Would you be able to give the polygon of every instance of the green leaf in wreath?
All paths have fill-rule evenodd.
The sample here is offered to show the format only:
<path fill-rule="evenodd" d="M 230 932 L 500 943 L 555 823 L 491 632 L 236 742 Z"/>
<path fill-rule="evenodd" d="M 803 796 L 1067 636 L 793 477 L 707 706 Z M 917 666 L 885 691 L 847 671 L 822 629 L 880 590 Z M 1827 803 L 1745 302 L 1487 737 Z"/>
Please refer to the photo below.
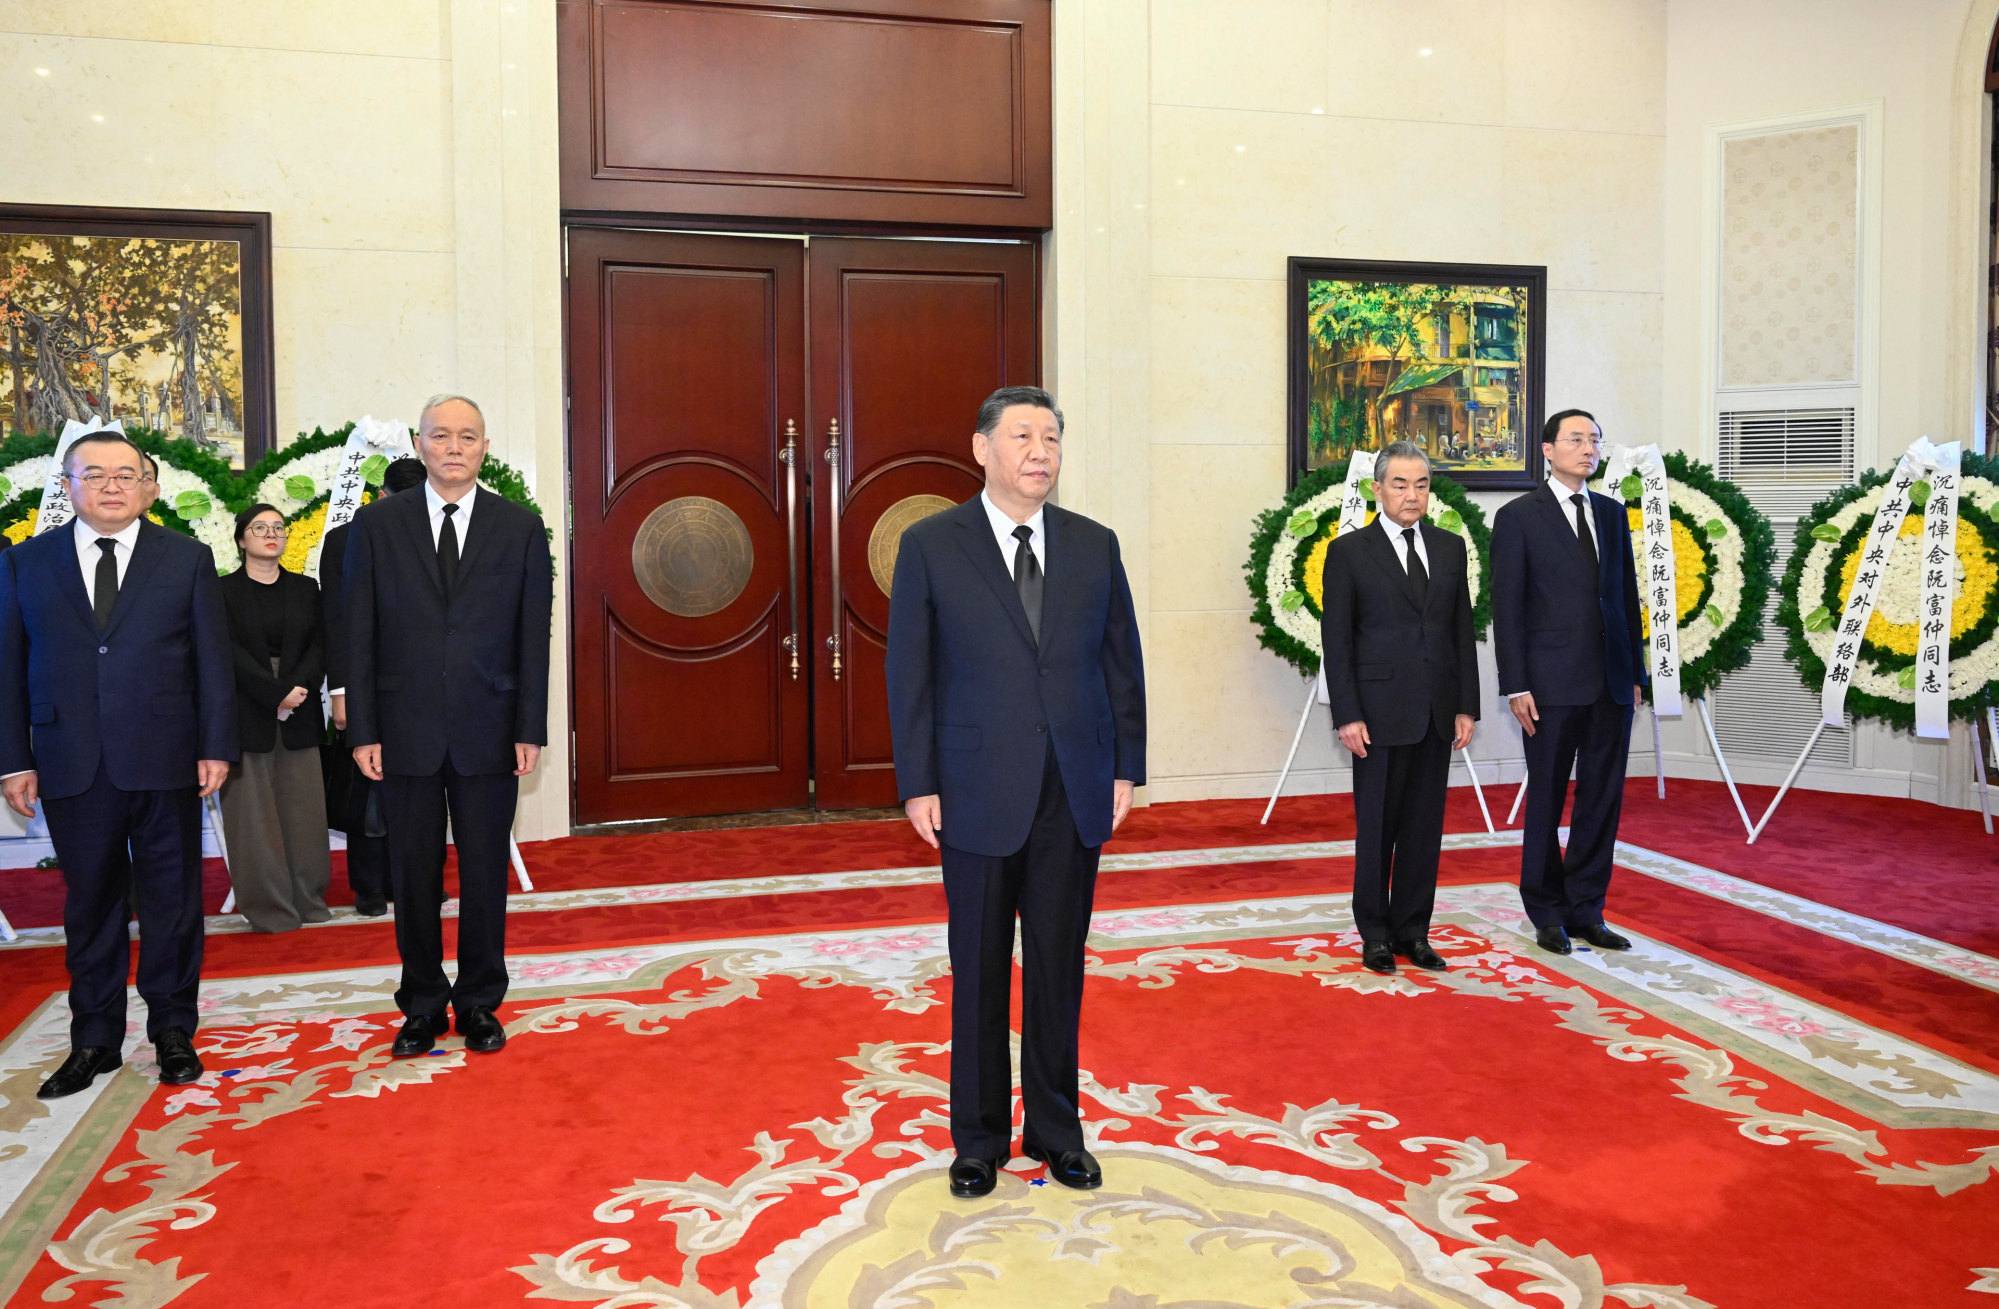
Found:
<path fill-rule="evenodd" d="M 1373 478 L 1363 478 L 1359 484 L 1359 490 L 1364 502 L 1371 504 L 1376 503 L 1375 484 Z"/>
<path fill-rule="evenodd" d="M 1830 523 L 1821 523 L 1813 528 L 1810 534 L 1812 538 L 1818 541 L 1830 543 L 1836 542 L 1840 539 L 1842 534 L 1839 528 Z"/>
<path fill-rule="evenodd" d="M 1916 687 L 1917 675 L 1916 666 L 1912 664 L 1899 670 L 1897 674 L 1897 683 L 1903 690 L 1912 690 Z"/>
<path fill-rule="evenodd" d="M 4 500 L 11 497 L 13 488 L 10 480 L 0 475 L 0 500 Z"/>
<path fill-rule="evenodd" d="M 192 522 L 207 516 L 212 510 L 212 499 L 202 491 L 190 490 L 181 493 L 174 498 L 172 505 L 175 513 L 188 522 Z"/>
<path fill-rule="evenodd" d="M 1633 473 L 1625 477 L 1619 485 L 1619 489 L 1624 499 L 1628 501 L 1639 499 L 1643 492 L 1643 480 L 1640 475 Z"/>
<path fill-rule="evenodd" d="M 1932 491 L 1931 484 L 1926 480 L 1922 480 L 1915 483 L 1910 492 L 1910 504 L 1912 509 L 1923 509 Z"/>
<path fill-rule="evenodd" d="M 1727 536 L 1729 531 L 1728 524 L 1724 519 L 1717 517 L 1709 520 L 1703 525 L 1705 533 L 1710 540 L 1718 540 Z"/>
<path fill-rule="evenodd" d="M 1709 622 L 1718 628 L 1724 626 L 1724 615 L 1718 606 L 1710 604 L 1704 611 L 1704 615 Z"/>
<path fill-rule="evenodd" d="M 1803 625 L 1808 632 L 1819 632 L 1829 629 L 1833 625 L 1834 617 L 1826 606 L 1820 606 L 1806 615 L 1803 621 Z"/>
<path fill-rule="evenodd" d="M 369 486 L 382 486 L 389 461 L 385 455 L 376 454 L 370 456 L 361 463 L 360 470 L 364 483 Z"/>
<path fill-rule="evenodd" d="M 1462 533 L 1464 526 L 1464 521 L 1461 514 L 1453 509 L 1445 508 L 1437 515 L 1436 522 L 1441 529 L 1457 534 Z"/>
<path fill-rule="evenodd" d="M 1305 602 L 1306 596 L 1302 591 L 1290 590 L 1283 595 L 1280 601 L 1280 607 L 1287 612 L 1294 612 L 1301 608 Z"/>
<path fill-rule="evenodd" d="M 313 479 L 303 474 L 296 474 L 286 478 L 285 485 L 286 494 L 294 500 L 309 501 L 316 495 L 317 489 Z"/>
<path fill-rule="evenodd" d="M 1301 510 L 1288 521 L 1286 529 L 1290 534 L 1301 539 L 1312 535 L 1318 526 L 1318 520 L 1316 515 L 1306 510 Z"/>

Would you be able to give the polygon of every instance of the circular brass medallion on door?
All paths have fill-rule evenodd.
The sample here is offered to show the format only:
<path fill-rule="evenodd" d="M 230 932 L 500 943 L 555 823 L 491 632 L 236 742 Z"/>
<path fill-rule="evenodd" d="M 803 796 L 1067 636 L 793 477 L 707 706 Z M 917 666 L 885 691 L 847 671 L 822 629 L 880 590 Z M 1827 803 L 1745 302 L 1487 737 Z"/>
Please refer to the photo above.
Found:
<path fill-rule="evenodd" d="M 657 606 L 679 617 L 701 617 L 721 611 L 741 595 L 753 572 L 754 550 L 749 532 L 740 517 L 724 503 L 701 496 L 684 496 L 658 506 L 643 521 L 632 543 L 632 568 L 640 587 Z"/>
<path fill-rule="evenodd" d="M 885 596 L 890 593 L 902 534 L 914 523 L 954 506 L 955 502 L 937 495 L 922 494 L 907 497 L 890 506 L 877 521 L 870 535 L 868 547 L 869 566 L 874 579 Z"/>

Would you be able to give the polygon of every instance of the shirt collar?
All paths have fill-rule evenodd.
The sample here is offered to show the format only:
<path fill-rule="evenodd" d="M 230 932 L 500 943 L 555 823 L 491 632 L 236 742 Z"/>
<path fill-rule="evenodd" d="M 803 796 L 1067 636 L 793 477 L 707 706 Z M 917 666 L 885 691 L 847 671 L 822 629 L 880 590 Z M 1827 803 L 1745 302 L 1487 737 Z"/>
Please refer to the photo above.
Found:
<path fill-rule="evenodd" d="M 1376 521 L 1389 536 L 1392 542 L 1399 538 L 1405 529 L 1397 525 L 1384 514 L 1377 513 Z M 1421 537 L 1420 527 L 1422 519 L 1417 525 L 1417 540 Z"/>
<path fill-rule="evenodd" d="M 80 546 L 88 546 L 107 535 L 95 531 L 79 516 L 72 520 Z M 108 536 L 129 550 L 134 548 L 142 519 L 136 519 L 123 529 Z"/>
<path fill-rule="evenodd" d="M 1558 499 L 1566 503 L 1572 495 L 1580 493 L 1571 489 L 1558 478 L 1554 471 L 1550 469 L 1547 479 L 1548 485 Z M 1587 480 L 1585 480 L 1580 494 L 1589 495 Z"/>
<path fill-rule="evenodd" d="M 988 492 L 981 490 L 980 498 L 993 530 L 1000 537 L 1011 537 L 1017 524 L 993 502 Z M 1044 527 L 1045 503 L 1028 519 L 1025 525 L 1031 528 L 1035 539 L 1045 541 Z"/>
<path fill-rule="evenodd" d="M 427 513 L 434 518 L 441 514 L 443 506 L 447 503 L 432 484 L 426 479 L 423 484 Z M 458 510 L 456 517 L 469 517 L 478 490 L 476 483 L 471 491 L 457 502 Z"/>

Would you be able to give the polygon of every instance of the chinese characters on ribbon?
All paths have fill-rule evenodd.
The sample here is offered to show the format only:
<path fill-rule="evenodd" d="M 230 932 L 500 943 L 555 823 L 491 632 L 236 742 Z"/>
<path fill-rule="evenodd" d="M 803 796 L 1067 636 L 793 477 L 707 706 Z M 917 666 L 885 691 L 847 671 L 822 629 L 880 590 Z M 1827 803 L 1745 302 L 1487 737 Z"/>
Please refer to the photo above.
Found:
<path fill-rule="evenodd" d="M 1634 473 L 1640 478 L 1641 531 L 1633 546 L 1641 600 L 1649 621 L 1646 653 L 1656 714 L 1676 717 L 1684 712 L 1680 683 L 1681 671 L 1678 630 L 1677 575 L 1673 544 L 1670 494 L 1667 471 L 1657 444 L 1634 448 L 1618 446 L 1613 451 L 1606 482 L 1613 499 L 1623 500 L 1622 482 Z"/>

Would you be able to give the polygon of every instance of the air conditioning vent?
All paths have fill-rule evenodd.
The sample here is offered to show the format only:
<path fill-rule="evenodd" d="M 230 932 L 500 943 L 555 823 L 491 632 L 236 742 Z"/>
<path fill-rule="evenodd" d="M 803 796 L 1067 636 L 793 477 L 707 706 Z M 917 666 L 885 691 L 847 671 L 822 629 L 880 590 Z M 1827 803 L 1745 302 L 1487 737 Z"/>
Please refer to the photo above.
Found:
<path fill-rule="evenodd" d="M 1718 471 L 1721 477 L 1736 484 L 1757 508 L 1778 523 L 1793 523 L 1832 490 L 1852 482 L 1855 470 L 1855 409 L 1839 407 L 1758 410 L 1724 409 L 1718 415 Z"/>

